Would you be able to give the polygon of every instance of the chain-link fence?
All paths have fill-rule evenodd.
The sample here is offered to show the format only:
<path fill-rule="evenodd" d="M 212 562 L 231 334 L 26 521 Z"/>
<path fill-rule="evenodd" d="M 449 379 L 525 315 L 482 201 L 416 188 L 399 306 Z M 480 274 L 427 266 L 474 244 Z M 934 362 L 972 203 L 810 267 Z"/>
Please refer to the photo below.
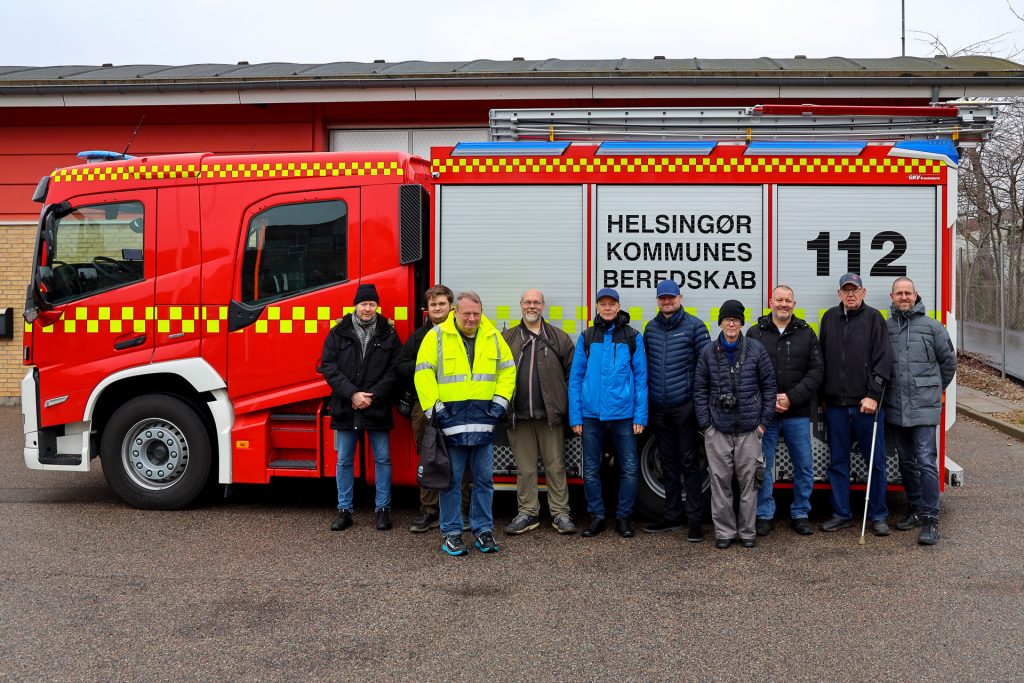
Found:
<path fill-rule="evenodd" d="M 1014 378 L 1024 380 L 1024 281 L 1020 266 L 1020 254 L 1013 258 L 1004 244 L 979 249 L 962 243 L 958 249 L 958 280 L 957 285 L 958 335 L 957 349 L 983 356 L 991 366 Z"/>

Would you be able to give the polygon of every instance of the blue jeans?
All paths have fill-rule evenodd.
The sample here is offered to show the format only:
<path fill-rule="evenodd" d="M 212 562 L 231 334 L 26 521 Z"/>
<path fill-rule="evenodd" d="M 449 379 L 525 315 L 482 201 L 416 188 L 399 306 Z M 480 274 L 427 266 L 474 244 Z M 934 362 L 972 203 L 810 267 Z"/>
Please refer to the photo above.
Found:
<path fill-rule="evenodd" d="M 468 465 L 471 471 L 473 484 L 471 494 L 469 521 L 471 532 L 476 536 L 493 530 L 493 453 L 492 444 L 476 446 L 448 446 L 452 473 L 450 487 L 439 496 L 441 536 L 462 533 L 462 479 Z"/>
<path fill-rule="evenodd" d="M 757 517 L 763 519 L 774 519 L 776 508 L 773 493 L 773 470 L 777 443 L 780 431 L 784 438 L 793 464 L 793 501 L 790 511 L 791 519 L 806 519 L 811 511 L 810 498 L 813 488 L 813 468 L 810 429 L 810 419 L 806 417 L 793 417 L 785 418 L 778 415 L 767 429 L 762 439 L 762 446 L 765 462 L 765 477 L 758 496 Z"/>
<path fill-rule="evenodd" d="M 935 425 L 905 427 L 886 423 L 886 438 L 897 450 L 903 485 L 911 511 L 923 517 L 937 519 L 939 503 L 939 480 Z"/>
<path fill-rule="evenodd" d="M 352 509 L 353 503 L 354 473 L 353 466 L 356 447 L 361 433 L 365 431 L 373 453 L 375 468 L 375 509 L 390 507 L 392 471 L 389 449 L 389 431 L 351 429 L 335 431 L 335 446 L 338 453 L 336 472 L 336 480 L 338 492 L 338 509 Z"/>
<path fill-rule="evenodd" d="M 618 518 L 626 518 L 631 516 L 636 497 L 638 461 L 632 418 L 604 421 L 594 418 L 584 418 L 582 439 L 584 488 L 589 514 L 594 517 L 605 517 L 605 510 L 600 477 L 600 469 L 604 431 L 609 430 L 613 440 L 620 471 L 620 480 L 617 513 Z"/>
<path fill-rule="evenodd" d="M 852 440 L 856 438 L 865 462 L 869 461 L 871 450 L 871 437 L 875 415 L 861 413 L 859 405 L 851 406 L 834 406 L 828 405 L 825 413 L 830 453 L 829 478 L 831 486 L 831 498 L 833 515 L 846 519 L 853 518 L 849 502 L 850 460 Z M 873 521 L 884 521 L 889 515 L 886 501 L 887 485 L 886 463 L 884 443 L 884 428 L 880 427 L 876 435 L 874 465 L 869 484 L 870 499 L 868 506 L 868 518 Z M 878 419 L 881 424 L 884 420 L 884 411 L 878 406 Z"/>

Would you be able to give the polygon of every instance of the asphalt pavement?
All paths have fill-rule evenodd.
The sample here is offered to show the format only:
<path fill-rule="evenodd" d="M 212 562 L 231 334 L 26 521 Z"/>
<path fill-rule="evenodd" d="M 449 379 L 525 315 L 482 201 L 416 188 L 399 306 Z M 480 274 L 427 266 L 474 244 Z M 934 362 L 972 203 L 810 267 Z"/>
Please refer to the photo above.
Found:
<path fill-rule="evenodd" d="M 21 460 L 20 413 L 0 407 L 0 679 L 21 681 L 376 680 L 1021 680 L 1024 661 L 1024 541 L 1018 533 L 1024 501 L 1024 443 L 963 417 L 948 437 L 949 454 L 967 470 L 966 486 L 943 493 L 939 546 L 919 547 L 913 531 L 857 543 L 859 529 L 799 538 L 784 524 L 753 549 L 716 550 L 710 542 L 689 545 L 680 534 L 644 535 L 626 541 L 610 533 L 591 539 L 559 537 L 547 526 L 511 540 L 499 532 L 500 554 L 452 559 L 439 553 L 437 534 L 410 535 L 415 496 L 403 492 L 395 506 L 396 530 L 376 532 L 366 505 L 356 511 L 356 527 L 338 534 L 327 531 L 332 512 L 330 486 L 302 483 L 236 490 L 233 496 L 181 512 L 146 512 L 128 508 L 113 496 L 98 470 L 80 475 L 27 471 Z M 514 514 L 514 495 L 498 493 L 496 523 L 504 526 Z M 814 520 L 827 517 L 827 497 L 815 496 Z M 893 518 L 905 510 L 901 493 L 889 496 Z M 575 518 L 583 520 L 578 490 L 573 497 Z"/>

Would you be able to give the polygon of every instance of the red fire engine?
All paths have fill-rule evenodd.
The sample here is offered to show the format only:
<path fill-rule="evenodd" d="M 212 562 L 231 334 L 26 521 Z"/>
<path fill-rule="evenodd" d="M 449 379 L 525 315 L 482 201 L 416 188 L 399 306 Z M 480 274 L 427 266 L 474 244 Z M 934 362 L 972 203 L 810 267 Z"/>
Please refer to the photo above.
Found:
<path fill-rule="evenodd" d="M 955 330 L 953 254 L 958 146 L 983 137 L 990 127 L 991 109 L 945 107 L 852 111 L 810 107 L 646 112 L 653 124 L 637 126 L 645 112 L 492 112 L 492 142 L 436 149 L 430 162 L 399 153 L 322 153 L 227 156 L 200 154 L 110 159 L 57 170 L 41 180 L 34 198 L 43 205 L 26 312 L 22 393 L 27 467 L 86 472 L 98 456 L 110 485 L 129 505 L 172 509 L 189 504 L 209 482 L 265 484 L 275 477 L 333 477 L 336 459 L 325 400 L 330 390 L 315 370 L 323 341 L 362 281 L 377 285 L 382 310 L 405 340 L 424 317 L 420 293 L 435 281 L 481 293 L 486 314 L 499 326 L 516 324 L 518 295 L 529 286 L 545 291 L 549 320 L 575 336 L 589 323 L 594 292 L 602 286 L 618 288 L 637 328 L 656 313 L 654 286 L 669 277 L 684 286 L 684 307 L 705 320 L 715 320 L 721 301 L 736 297 L 754 312 L 763 308 L 774 283 L 787 283 L 797 292 L 798 314 L 814 324 L 835 301 L 837 277 L 848 270 L 863 273 L 870 304 L 886 310 L 888 288 L 895 275 L 910 274 L 934 316 Z M 397 485 L 414 485 L 417 460 L 408 422 L 399 418 L 392 436 L 393 479 Z M 663 494 L 653 440 L 641 445 L 641 510 L 653 512 Z M 514 485 L 514 460 L 500 434 L 494 454 L 497 485 Z M 824 481 L 827 450 L 819 423 L 815 428 L 815 476 Z M 579 442 L 567 441 L 567 468 L 579 481 Z M 787 486 L 789 459 L 780 452 L 775 481 Z M 956 480 L 961 470 L 946 457 L 947 476 Z M 356 459 L 356 476 L 374 476 Z M 949 400 L 945 428 L 956 418 Z"/>

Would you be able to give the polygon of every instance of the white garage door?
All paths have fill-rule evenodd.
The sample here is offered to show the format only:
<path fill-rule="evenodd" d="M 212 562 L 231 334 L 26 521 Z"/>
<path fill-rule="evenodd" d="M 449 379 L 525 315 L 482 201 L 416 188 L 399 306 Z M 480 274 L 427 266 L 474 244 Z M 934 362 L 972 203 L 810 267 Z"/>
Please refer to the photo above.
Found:
<path fill-rule="evenodd" d="M 484 305 L 484 312 L 500 329 L 520 320 L 519 299 L 526 288 L 537 288 L 545 294 L 548 320 L 574 335 L 585 327 L 586 312 L 579 309 L 585 305 L 583 250 L 585 242 L 584 193 L 582 185 L 564 186 L 443 186 L 438 193 L 439 236 L 440 246 L 437 267 L 440 281 L 456 291 L 471 289 L 479 293 Z"/>
<path fill-rule="evenodd" d="M 488 128 L 464 128 L 454 129 L 374 129 L 332 130 L 330 134 L 330 151 L 396 151 L 410 153 L 426 159 L 430 159 L 430 148 L 436 146 L 453 146 L 459 142 L 475 142 L 488 140 Z"/>

